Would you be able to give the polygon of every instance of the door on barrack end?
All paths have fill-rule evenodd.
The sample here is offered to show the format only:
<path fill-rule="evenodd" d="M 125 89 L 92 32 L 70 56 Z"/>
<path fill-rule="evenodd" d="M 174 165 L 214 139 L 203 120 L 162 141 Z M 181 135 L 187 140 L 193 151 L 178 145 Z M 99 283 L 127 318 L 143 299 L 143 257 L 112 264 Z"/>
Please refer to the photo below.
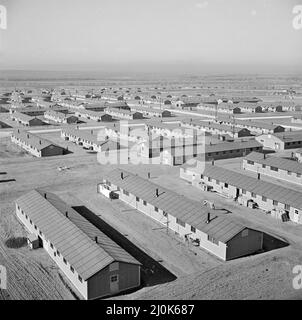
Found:
<path fill-rule="evenodd" d="M 119 275 L 115 274 L 110 276 L 110 290 L 111 294 L 115 294 L 115 293 L 119 292 Z"/>

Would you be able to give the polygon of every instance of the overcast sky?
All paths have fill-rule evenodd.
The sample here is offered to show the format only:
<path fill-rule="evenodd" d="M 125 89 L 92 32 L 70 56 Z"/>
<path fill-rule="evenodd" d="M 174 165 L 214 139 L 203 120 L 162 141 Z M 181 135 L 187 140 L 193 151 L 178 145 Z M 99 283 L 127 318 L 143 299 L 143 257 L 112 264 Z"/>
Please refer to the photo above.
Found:
<path fill-rule="evenodd" d="M 150 70 L 148 69 L 181 68 L 233 72 L 242 71 L 283 71 L 302 70 L 302 30 L 295 30 L 292 26 L 293 15 L 292 10 L 301 0 L 154 0 L 0 0 L 0 4 L 7 6 L 8 20 L 8 30 L 0 30 L 0 68 L 21 69 L 72 69 L 113 68 Z"/>

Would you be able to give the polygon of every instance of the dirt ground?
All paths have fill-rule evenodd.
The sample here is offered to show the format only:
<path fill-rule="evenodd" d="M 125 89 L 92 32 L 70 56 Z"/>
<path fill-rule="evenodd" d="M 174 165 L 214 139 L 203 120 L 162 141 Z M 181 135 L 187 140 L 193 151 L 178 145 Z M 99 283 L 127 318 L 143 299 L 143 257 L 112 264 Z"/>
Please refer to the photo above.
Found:
<path fill-rule="evenodd" d="M 156 261 L 158 261 L 177 278 L 172 282 L 146 287 L 134 293 L 118 298 L 141 299 L 223 299 L 263 299 L 300 298 L 300 293 L 292 288 L 293 266 L 302 262 L 302 227 L 289 223 L 284 224 L 279 221 L 267 216 L 261 211 L 240 207 L 234 202 L 210 193 L 202 192 L 179 179 L 179 168 L 154 165 L 126 165 L 125 169 L 134 171 L 145 177 L 149 171 L 153 181 L 201 202 L 205 199 L 213 200 L 217 206 L 230 210 L 233 217 L 251 226 L 280 237 L 290 243 L 288 247 L 249 257 L 240 259 L 226 263 L 198 248 L 189 247 L 171 232 L 161 225 L 119 201 L 110 201 L 96 193 L 96 186 L 103 174 L 116 166 L 110 165 L 102 166 L 97 162 L 96 155 L 85 153 L 80 155 L 75 153 L 61 157 L 53 157 L 45 159 L 26 157 L 1 158 L 0 162 L 1 172 L 5 172 L 6 176 L 16 180 L 0 185 L 1 230 L 0 235 L 1 264 L 7 266 L 9 277 L 8 291 L 1 291 L 1 299 L 75 299 L 73 287 L 62 275 L 44 250 L 30 251 L 25 244 L 20 248 L 7 248 L 5 242 L 11 238 L 24 237 L 26 233 L 14 216 L 14 200 L 31 189 L 41 187 L 56 193 L 73 206 L 85 206 L 110 224 Z M 58 166 L 67 166 L 67 171 L 59 171 Z"/>
<path fill-rule="evenodd" d="M 101 180 L 103 174 L 116 167 L 115 165 L 102 165 L 97 162 L 97 156 L 75 145 L 60 138 L 60 132 L 38 133 L 44 137 L 60 145 L 68 148 L 72 153 L 64 156 L 39 159 L 32 157 L 11 143 L 6 134 L 13 129 L 6 129 L 0 131 L 0 180 L 7 181 L 0 184 L 0 265 L 6 266 L 8 277 L 8 290 L 0 290 L 0 299 L 33 300 L 39 299 L 62 300 L 79 298 L 74 288 L 43 249 L 31 251 L 25 243 L 26 232 L 15 216 L 14 202 L 18 197 L 35 188 L 43 188 L 57 194 L 72 206 L 85 206 L 113 227 L 136 246 L 175 276 L 175 280 L 160 284 L 147 286 L 133 293 L 117 297 L 113 299 L 295 299 L 302 299 L 302 290 L 298 291 L 293 289 L 292 281 L 295 276 L 292 271 L 295 265 L 302 265 L 302 227 L 291 222 L 283 223 L 265 214 L 260 210 L 254 210 L 240 206 L 233 201 L 224 198 L 214 193 L 200 191 L 179 178 L 179 168 L 155 165 L 128 165 L 124 168 L 145 177 L 150 171 L 152 181 L 200 202 L 206 199 L 214 202 L 217 207 L 229 210 L 231 218 L 281 239 L 290 244 L 286 247 L 228 262 L 224 262 L 199 248 L 187 245 L 171 231 L 118 200 L 111 201 L 96 193 L 96 186 Z M 270 98 L 267 93 L 274 90 L 260 90 L 255 82 L 255 90 L 242 94 L 258 96 L 269 101 L 276 98 Z M 217 165 L 223 166 L 235 170 L 240 170 L 240 159 L 217 161 Z M 217 80 L 202 90 L 186 90 L 189 95 L 200 91 L 206 95 L 212 92 L 217 84 Z M 10 120 L 10 115 L 0 114 L 0 120 L 15 128 L 23 127 Z M 274 119 L 269 121 L 290 126 L 290 119 Z M 222 90 L 235 96 L 240 94 L 241 81 L 238 81 L 238 90 Z M 177 94 L 187 92 L 183 89 L 168 90 L 163 91 L 163 96 L 168 93 Z M 193 117 L 183 114 L 177 114 L 173 120 L 181 120 Z M 86 127 L 100 125 L 93 121 L 86 121 L 80 127 Z M 263 114 L 240 115 L 240 117 L 250 116 L 257 118 Z M 50 129 L 57 129 L 59 126 L 45 126 Z M 212 113 L 198 112 L 207 115 L 213 115 Z M 131 123 L 142 123 L 140 119 Z M 277 116 L 287 116 L 287 112 Z M 59 167 L 67 167 L 62 172 Z M 224 87 L 227 83 L 221 80 Z M 135 87 L 138 80 L 133 81 Z M 46 129 L 44 126 L 36 129 Z M 273 118 L 277 114 L 270 114 Z M 282 181 L 277 182 L 284 185 Z"/>

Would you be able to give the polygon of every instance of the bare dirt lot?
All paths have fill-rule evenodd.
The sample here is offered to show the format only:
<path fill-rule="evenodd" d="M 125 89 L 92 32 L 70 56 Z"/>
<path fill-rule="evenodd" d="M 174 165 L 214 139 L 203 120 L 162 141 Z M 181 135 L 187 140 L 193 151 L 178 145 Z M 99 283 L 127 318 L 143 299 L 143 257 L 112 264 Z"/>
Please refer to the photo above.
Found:
<path fill-rule="evenodd" d="M 201 202 L 205 199 L 214 201 L 217 206 L 230 210 L 233 217 L 251 226 L 280 237 L 290 243 L 287 247 L 225 263 L 202 250 L 194 247 L 189 247 L 171 232 L 167 232 L 166 228 L 117 200 L 111 201 L 96 193 L 96 186 L 103 174 L 116 166 L 109 165 L 102 166 L 98 163 L 95 155 L 83 152 L 83 154 L 72 154 L 60 157 L 53 157 L 45 159 L 38 159 L 30 157 L 2 157 L 0 161 L 1 172 L 16 180 L 0 185 L 1 228 L 0 233 L 0 264 L 7 267 L 9 277 L 8 290 L 1 292 L 1 299 L 75 299 L 74 290 L 44 250 L 30 251 L 25 244 L 18 248 L 7 248 L 7 240 L 24 237 L 26 233 L 14 216 L 14 200 L 31 189 L 40 187 L 55 192 L 73 206 L 85 206 L 111 225 L 156 261 L 160 263 L 176 277 L 174 281 L 146 287 L 134 293 L 118 298 L 141 299 L 223 299 L 262 299 L 301 298 L 300 292 L 293 289 L 292 282 L 294 276 L 292 272 L 293 267 L 302 262 L 302 227 L 289 223 L 284 224 L 267 216 L 261 211 L 241 207 L 231 201 L 212 193 L 201 192 L 179 179 L 179 168 L 154 165 L 126 165 L 125 169 L 134 171 L 145 177 L 149 171 L 153 181 Z M 58 171 L 59 166 L 66 166 L 68 170 Z M 10 144 L 0 140 L 5 145 L 10 148 Z"/>

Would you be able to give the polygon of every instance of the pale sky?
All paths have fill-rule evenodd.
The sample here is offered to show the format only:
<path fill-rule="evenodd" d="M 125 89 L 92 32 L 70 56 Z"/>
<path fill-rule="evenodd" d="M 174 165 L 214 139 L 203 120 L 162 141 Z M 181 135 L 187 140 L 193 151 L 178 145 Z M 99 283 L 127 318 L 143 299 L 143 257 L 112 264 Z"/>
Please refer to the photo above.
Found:
<path fill-rule="evenodd" d="M 244 70 L 248 72 L 267 70 L 283 71 L 302 70 L 302 30 L 295 30 L 292 25 L 294 4 L 302 4 L 302 0 L 136 0 L 0 0 L 0 5 L 5 5 L 7 9 L 7 30 L 0 30 L 0 69 L 102 69 L 111 68 L 151 70 L 165 68 L 197 68 L 216 71 L 223 70 L 236 71 Z"/>

